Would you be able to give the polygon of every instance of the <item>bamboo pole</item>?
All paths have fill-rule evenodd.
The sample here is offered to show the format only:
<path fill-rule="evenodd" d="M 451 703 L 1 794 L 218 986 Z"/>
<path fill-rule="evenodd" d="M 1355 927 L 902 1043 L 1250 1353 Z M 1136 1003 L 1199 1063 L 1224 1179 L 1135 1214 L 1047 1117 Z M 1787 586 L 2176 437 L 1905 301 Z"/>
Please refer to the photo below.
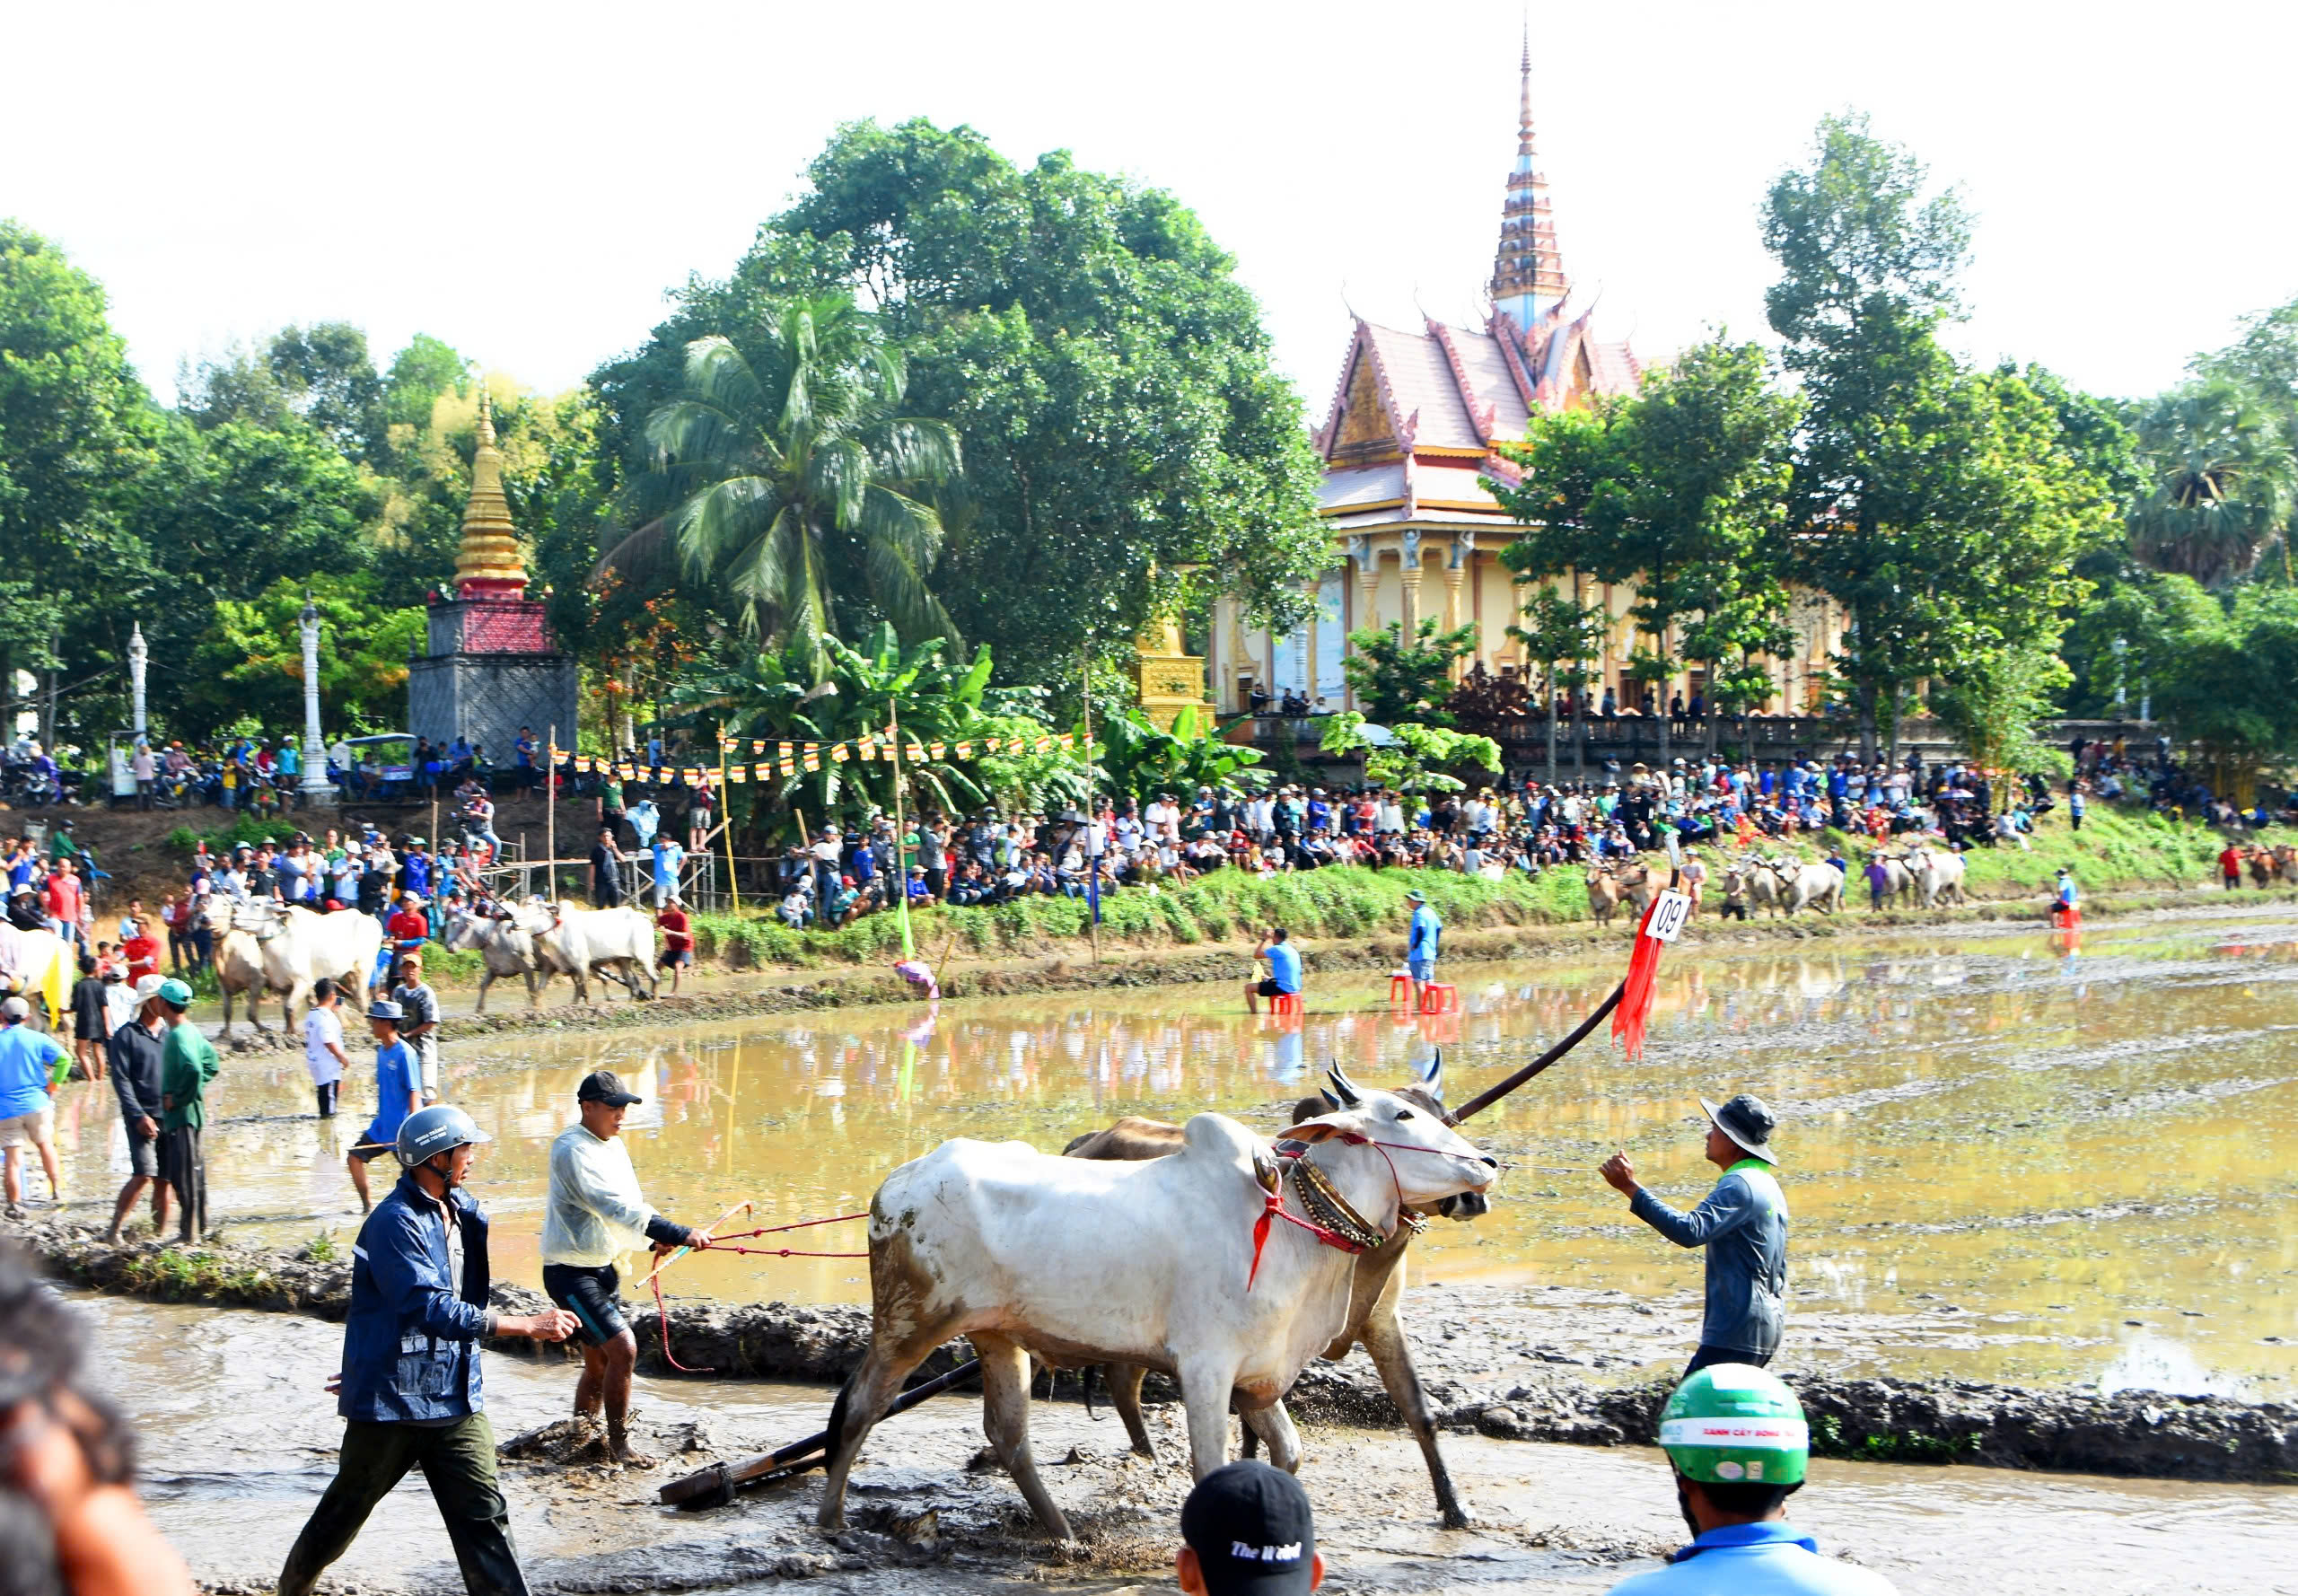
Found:
<path fill-rule="evenodd" d="M 720 781 L 715 797 L 724 809 L 725 819 L 721 822 L 720 829 L 724 841 L 728 871 L 728 890 L 731 896 L 732 912 L 739 916 L 741 910 L 731 831 L 731 790 L 727 776 L 726 746 L 723 726 L 720 734 Z"/>
<path fill-rule="evenodd" d="M 546 868 L 544 896 L 547 901 L 557 902 L 555 877 L 557 857 L 556 848 L 556 793 L 559 751 L 556 743 L 556 728 L 553 723 L 548 729 L 546 747 L 546 806 L 547 826 Z"/>
<path fill-rule="evenodd" d="M 894 761 L 892 781 L 896 828 L 895 857 L 899 873 L 905 831 L 898 706 L 890 697 L 889 709 L 891 743 L 890 755 Z M 904 872 L 896 885 L 896 903 L 905 959 L 915 959 L 916 951 L 908 908 L 907 876 Z"/>
<path fill-rule="evenodd" d="M 1090 689 L 1090 643 L 1081 644 L 1081 705 L 1085 759 L 1088 773 L 1088 802 L 1086 809 L 1086 860 L 1088 867 L 1088 904 L 1089 934 L 1093 962 L 1098 965 L 1101 960 L 1098 931 L 1100 916 L 1099 892 L 1100 855 L 1092 849 L 1092 840 L 1095 834 L 1098 794 L 1090 774 L 1092 768 Z"/>

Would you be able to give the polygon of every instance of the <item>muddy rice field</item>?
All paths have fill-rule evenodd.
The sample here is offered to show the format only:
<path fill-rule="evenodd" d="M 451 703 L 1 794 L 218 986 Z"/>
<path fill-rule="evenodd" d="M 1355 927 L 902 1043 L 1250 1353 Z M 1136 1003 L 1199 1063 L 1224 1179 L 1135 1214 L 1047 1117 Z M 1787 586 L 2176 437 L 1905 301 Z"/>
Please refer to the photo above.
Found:
<path fill-rule="evenodd" d="M 1600 1037 L 1465 1130 L 1506 1165 L 1487 1216 L 1434 1227 L 1415 1248 L 1408 1323 L 1448 1424 L 1452 1471 L 1480 1514 L 1474 1530 L 1439 1530 L 1416 1449 L 1383 1419 L 1362 1355 L 1303 1380 L 1309 1483 L 1337 1588 L 1599 1590 L 1681 1539 L 1662 1460 L 1636 1434 L 1629 1396 L 1681 1365 L 1697 1328 L 1700 1264 L 1633 1222 L 1593 1168 L 1617 1146 L 1657 1191 L 1688 1204 L 1707 1187 L 1696 1096 L 1753 1091 L 1779 1111 L 1794 1304 L 1779 1369 L 1847 1401 L 1986 1410 L 1995 1428 L 1967 1450 L 1925 1448 L 1919 1425 L 1873 1456 L 1976 1458 L 2021 1468 L 1829 1460 L 1794 1506 L 1797 1522 L 1912 1591 L 1969 1590 L 1975 1560 L 2006 1591 L 2298 1591 L 2298 1492 L 2272 1482 L 2298 1469 L 2298 917 L 2260 908 L 2137 920 L 2066 938 L 2021 926 L 1681 948 L 1667 957 L 1647 1055 L 1629 1065 Z M 1304 1018 L 1248 1018 L 1233 987 L 1102 991 L 642 1028 L 482 1037 L 447 1048 L 450 1094 L 496 1136 L 473 1179 L 495 1219 L 496 1277 L 533 1285 L 545 1152 L 587 1070 L 615 1068 L 648 1097 L 625 1126 L 651 1201 L 697 1223 L 746 1200 L 765 1225 L 860 1209 L 888 1170 L 955 1135 L 1059 1144 L 1125 1112 L 1174 1118 L 1214 1107 L 1268 1130 L 1336 1058 L 1360 1083 L 1397 1084 L 1442 1055 L 1456 1102 L 1546 1047 L 1609 989 L 1625 956 L 1459 967 L 1460 1013 L 1403 1017 L 1361 970 L 1311 983 Z M 1032 1435 L 1081 1542 L 1053 1549 L 1034 1539 L 1002 1473 L 968 1470 L 980 1441 L 977 1399 L 952 1393 L 881 1428 L 858 1474 L 854 1530 L 828 1541 L 810 1528 L 818 1476 L 687 1516 L 652 1504 L 660 1481 L 715 1459 L 758 1452 L 820 1427 L 829 1390 L 745 1375 L 645 1380 L 640 1401 L 665 1467 L 636 1474 L 600 1467 L 546 1433 L 510 1462 L 514 1521 L 540 1590 L 739 1590 L 803 1578 L 835 1588 L 1169 1585 L 1173 1515 L 1187 1478 L 1172 1408 L 1159 1463 L 1127 1457 L 1116 1420 L 1062 1398 L 1039 1403 Z M 341 1332 L 320 1318 L 88 1295 L 98 1370 L 142 1425 L 154 1511 L 215 1589 L 262 1591 L 329 1473 L 337 1425 L 322 1390 Z M 369 1079 L 331 1125 L 314 1119 L 298 1054 L 230 1053 L 211 1096 L 211 1206 L 235 1247 L 339 1258 L 357 1228 L 341 1153 L 373 1106 Z M 772 1301 L 822 1327 L 807 1377 L 834 1376 L 868 1296 L 860 1259 L 699 1256 L 665 1276 L 679 1359 L 696 1364 L 730 1319 Z M 457 1589 L 443 1536 L 418 1486 L 398 1494 L 338 1571 L 346 1591 Z M 69 1223 L 94 1224 L 127 1164 L 109 1090 L 72 1085 L 59 1106 Z M 573 1373 L 557 1356 L 490 1358 L 490 1407 L 505 1442 L 564 1414 Z M 2004 1414 L 2063 1413 L 2091 1425 L 2090 1451 L 2019 1450 Z M 2116 1461 L 2115 1427 L 2188 1435 L 2153 1464 Z M 2036 1471 L 2056 1455 L 2177 1478 Z M 800 1232 L 811 1250 L 859 1249 L 860 1224 Z"/>

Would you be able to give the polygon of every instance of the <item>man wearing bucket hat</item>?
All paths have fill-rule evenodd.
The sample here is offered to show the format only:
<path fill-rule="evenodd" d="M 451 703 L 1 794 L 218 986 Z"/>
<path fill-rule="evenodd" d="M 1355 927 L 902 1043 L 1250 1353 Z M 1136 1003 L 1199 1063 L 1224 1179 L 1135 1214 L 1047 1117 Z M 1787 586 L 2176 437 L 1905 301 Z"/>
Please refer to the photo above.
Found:
<path fill-rule="evenodd" d="M 490 1140 L 460 1108 L 439 1104 L 406 1116 L 391 1146 L 405 1172 L 362 1224 L 355 1247 L 340 1373 L 329 1382 L 345 1425 L 338 1471 L 291 1550 L 276 1587 L 280 1596 L 310 1596 L 322 1573 L 346 1552 L 376 1505 L 413 1469 L 420 1468 L 447 1529 L 466 1588 L 474 1596 L 527 1596 L 497 1477 L 495 1439 L 483 1401 L 481 1341 L 489 1336 L 561 1342 L 574 1328 L 574 1316 L 554 1307 L 531 1316 L 506 1316 L 489 1307 L 488 1220 L 464 1186 L 477 1145 Z"/>
<path fill-rule="evenodd" d="M 1784 1317 L 1788 1213 L 1777 1181 L 1770 1140 L 1776 1120 L 1769 1109 L 1751 1095 L 1741 1094 L 1720 1106 L 1699 1099 L 1709 1121 L 1704 1155 L 1725 1172 L 1706 1198 L 1689 1214 L 1672 1208 L 1638 1184 L 1629 1159 L 1617 1151 L 1599 1170 L 1604 1180 L 1631 1199 L 1631 1212 L 1678 1246 L 1706 1248 L 1706 1308 L 1699 1345 L 1686 1375 L 1715 1364 L 1767 1364 L 1779 1346 Z"/>
<path fill-rule="evenodd" d="M 1659 1442 L 1675 1473 L 1679 1508 L 1695 1539 L 1669 1557 L 1669 1567 L 1632 1576 L 1613 1587 L 1614 1596 L 1890 1596 L 1894 1587 L 1880 1574 L 1818 1556 L 1817 1543 L 1785 1521 L 1785 1501 L 1805 1482 L 1809 1447 L 1807 1420 L 1794 1394 L 1776 1378 L 1751 1365 L 1723 1363 L 1694 1373 L 1680 1383 L 1663 1409 Z"/>

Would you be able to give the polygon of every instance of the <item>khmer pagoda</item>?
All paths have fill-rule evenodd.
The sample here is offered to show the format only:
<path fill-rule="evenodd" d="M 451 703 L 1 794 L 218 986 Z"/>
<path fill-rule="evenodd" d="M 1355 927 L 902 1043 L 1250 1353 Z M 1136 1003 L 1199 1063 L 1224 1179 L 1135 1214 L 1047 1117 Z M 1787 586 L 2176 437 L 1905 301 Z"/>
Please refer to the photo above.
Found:
<path fill-rule="evenodd" d="M 1216 602 L 1208 650 L 1215 701 L 1227 714 L 1244 710 L 1256 686 L 1274 698 L 1289 692 L 1331 710 L 1355 707 L 1342 671 L 1348 632 L 1400 622 L 1408 633 L 1430 618 L 1450 629 L 1475 622 L 1479 642 L 1463 673 L 1480 666 L 1495 678 L 1528 670 L 1522 645 L 1508 636 L 1526 597 L 1498 557 L 1515 525 L 1491 494 L 1491 483 L 1518 484 L 1521 473 L 1500 446 L 1524 439 L 1532 415 L 1557 413 L 1637 389 L 1645 367 L 1626 342 L 1602 342 L 1592 328 L 1592 307 L 1574 301 L 1535 145 L 1529 34 L 1522 60 L 1517 153 L 1507 180 L 1487 310 L 1480 326 L 1459 327 L 1425 317 L 1419 329 L 1394 328 L 1355 317 L 1328 416 L 1312 439 L 1324 468 L 1319 513 L 1332 535 L 1332 565 L 1314 583 L 1311 619 L 1289 635 L 1247 631 L 1234 600 Z M 1838 629 L 1824 607 L 1798 599 L 1799 655 L 1774 663 L 1783 698 L 1798 705 L 1816 691 Z M 1615 618 L 1597 665 L 1601 681 L 1629 701 L 1626 671 L 1637 644 L 1626 612 L 1634 601 L 1633 585 L 1587 583 L 1580 601 L 1602 604 Z M 1671 686 L 1688 694 L 1703 685 L 1694 671 Z"/>
<path fill-rule="evenodd" d="M 409 732 L 447 744 L 458 736 L 483 748 L 488 759 L 501 767 L 512 765 L 513 744 L 522 726 L 531 727 L 539 742 L 555 727 L 561 747 L 574 746 L 579 673 L 574 658 L 558 651 L 550 634 L 545 603 L 526 597 L 528 577 L 502 484 L 503 462 L 492 421 L 490 399 L 482 384 L 470 491 L 463 518 L 452 598 L 434 592 L 428 612 L 427 653 L 409 658 Z"/>

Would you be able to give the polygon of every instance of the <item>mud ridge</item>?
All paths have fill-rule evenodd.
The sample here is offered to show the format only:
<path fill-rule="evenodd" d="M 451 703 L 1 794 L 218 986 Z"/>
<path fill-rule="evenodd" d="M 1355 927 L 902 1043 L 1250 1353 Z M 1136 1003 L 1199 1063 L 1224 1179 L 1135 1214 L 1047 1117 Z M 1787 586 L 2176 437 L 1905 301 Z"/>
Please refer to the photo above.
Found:
<path fill-rule="evenodd" d="M 1802 1398 L 1822 1455 L 1901 1462 L 1934 1462 L 2188 1480 L 2298 1484 L 2298 1407 L 2137 1390 L 2038 1390 L 1970 1381 L 1847 1378 L 1789 1368 L 1781 1372 Z M 196 1253 L 146 1241 L 111 1247 L 89 1229 L 48 1219 L 0 1226 L 43 1258 L 59 1279 L 95 1291 L 158 1301 L 294 1312 L 339 1322 L 348 1309 L 348 1258 L 237 1247 L 227 1239 Z M 1446 1348 L 1432 1345 L 1423 1352 L 1423 1375 L 1444 1429 L 1504 1439 L 1599 1445 L 1646 1444 L 1669 1382 L 1607 1383 L 1572 1368 L 1586 1361 L 1559 1354 L 1495 1388 L 1482 1388 L 1450 1370 Z M 677 1363 L 724 1377 L 838 1384 L 860 1362 L 869 1337 L 869 1310 L 856 1305 L 689 1304 L 668 1311 L 668 1346 Z M 1385 1427 L 1401 1423 L 1368 1363 L 1356 1358 L 1305 1369 L 1287 1401 L 1300 1418 Z M 1539 1315 L 1495 1297 L 1477 1321 L 1472 1344 L 1491 1352 L 1545 1328 Z M 631 1313 L 643 1372 L 668 1377 L 662 1321 L 651 1308 Z M 539 1293 L 498 1283 L 492 1301 L 507 1312 L 536 1311 Z M 1081 1392 L 1077 1371 L 1057 1371 L 1039 1378 L 1048 1397 L 1074 1400 Z M 971 1355 L 961 1342 L 936 1351 L 917 1377 L 939 1374 Z M 1172 1388 L 1152 1377 L 1151 1399 L 1172 1400 Z"/>

